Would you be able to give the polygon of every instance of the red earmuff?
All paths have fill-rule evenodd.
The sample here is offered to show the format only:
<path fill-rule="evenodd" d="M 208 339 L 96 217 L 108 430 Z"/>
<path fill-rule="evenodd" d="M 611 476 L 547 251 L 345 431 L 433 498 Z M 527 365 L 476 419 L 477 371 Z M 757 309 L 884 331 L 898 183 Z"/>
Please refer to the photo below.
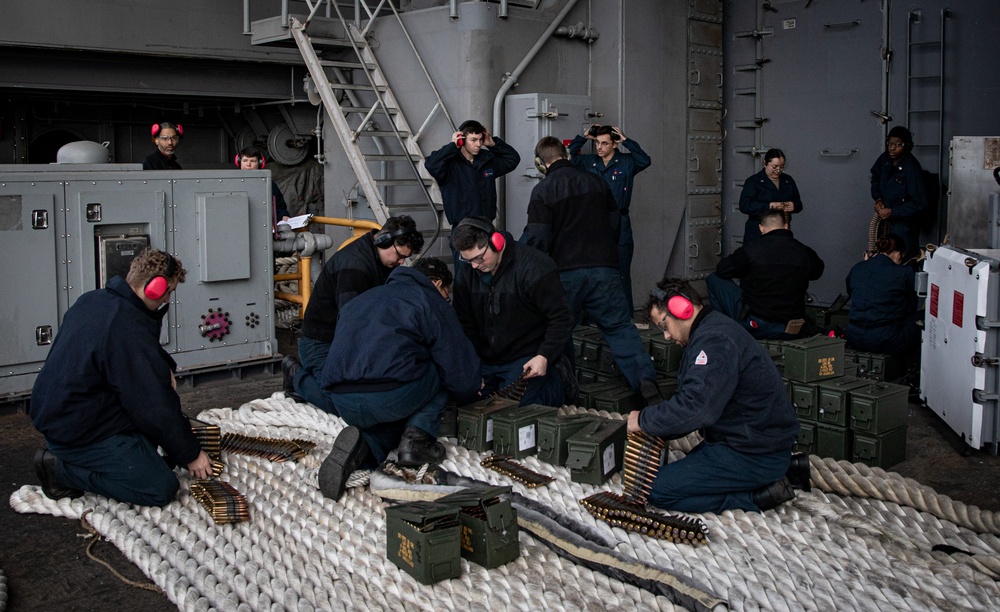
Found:
<path fill-rule="evenodd" d="M 151 128 L 151 136 L 156 137 L 161 129 L 161 123 L 154 123 Z M 177 123 L 175 128 L 179 136 L 183 136 L 183 126 Z"/>
<path fill-rule="evenodd" d="M 145 286 L 144 291 L 146 297 L 152 300 L 159 300 L 165 295 L 169 287 L 169 283 L 164 276 L 157 276 L 150 279 Z"/>
<path fill-rule="evenodd" d="M 489 241 L 490 246 L 493 251 L 498 252 L 502 251 L 505 246 L 505 239 L 502 233 L 494 231 L 491 235 Z"/>
<path fill-rule="evenodd" d="M 681 295 L 673 295 L 667 302 L 667 309 L 670 315 L 679 320 L 689 320 L 694 314 L 694 308 L 689 299 Z"/>

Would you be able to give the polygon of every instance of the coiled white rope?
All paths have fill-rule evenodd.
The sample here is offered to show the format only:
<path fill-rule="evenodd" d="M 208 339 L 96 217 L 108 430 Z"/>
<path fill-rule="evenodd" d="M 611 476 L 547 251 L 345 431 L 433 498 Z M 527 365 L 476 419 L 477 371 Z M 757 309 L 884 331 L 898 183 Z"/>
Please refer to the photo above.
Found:
<path fill-rule="evenodd" d="M 568 561 L 522 531 L 520 559 L 490 571 L 462 560 L 463 576 L 424 587 L 408 577 L 386 559 L 384 500 L 367 488 L 351 488 L 340 502 L 325 499 L 315 486 L 315 473 L 345 423 L 311 406 L 290 402 L 279 394 L 237 408 L 205 411 L 198 418 L 221 425 L 229 433 L 312 440 L 318 447 L 299 463 L 279 463 L 233 454 L 224 457 L 228 470 L 221 476 L 245 494 L 251 506 L 251 522 L 217 526 L 189 494 L 186 474 L 178 500 L 163 508 L 134 507 L 91 494 L 75 500 L 48 501 L 35 486 L 24 486 L 9 499 L 14 510 L 78 518 L 85 509 L 92 509 L 85 519 L 121 550 L 182 610 L 507 609 L 675 609 L 671 601 Z M 529 489 L 479 465 L 482 455 L 448 443 L 444 469 L 482 481 L 513 486 L 514 490 L 602 535 L 621 554 L 703 583 L 736 610 L 901 609 L 991 609 L 1000 598 L 1000 540 L 993 529 L 997 515 L 955 502 L 913 482 L 882 471 L 812 458 L 815 490 L 768 513 L 726 512 L 720 515 L 699 515 L 711 529 L 708 545 L 693 547 L 650 539 L 606 525 L 584 511 L 578 500 L 602 489 L 621 490 L 620 475 L 601 487 L 571 482 L 568 471 L 529 457 L 521 461 L 529 468 L 557 479 L 548 486 Z M 671 455 L 678 458 L 698 441 L 693 437 L 671 443 Z M 969 553 L 948 554 L 930 550 L 941 543 Z"/>
<path fill-rule="evenodd" d="M 6 611 L 8 595 L 7 590 L 7 583 L 5 575 L 1 569 L 0 572 L 0 612 Z"/>

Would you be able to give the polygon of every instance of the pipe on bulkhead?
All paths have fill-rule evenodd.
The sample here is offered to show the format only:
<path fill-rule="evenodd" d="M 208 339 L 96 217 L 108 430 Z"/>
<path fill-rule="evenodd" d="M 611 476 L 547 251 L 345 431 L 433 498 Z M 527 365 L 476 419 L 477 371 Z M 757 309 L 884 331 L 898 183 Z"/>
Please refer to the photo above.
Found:
<path fill-rule="evenodd" d="M 333 238 L 325 234 L 314 234 L 310 232 L 295 232 L 291 230 L 286 230 L 278 232 L 278 238 L 273 241 L 273 251 L 279 253 L 290 253 L 299 251 L 302 258 L 306 258 L 318 251 L 324 251 L 334 246 Z"/>
<path fill-rule="evenodd" d="M 498 91 L 494 100 L 493 109 L 493 130 L 490 134 L 501 135 L 502 105 L 507 92 L 515 85 L 518 78 L 530 64 L 553 33 L 558 28 L 559 24 L 575 6 L 579 0 L 569 0 L 513 71 L 505 75 L 505 79 Z M 504 199 L 498 198 L 498 225 L 501 229 L 505 229 L 505 219 L 506 207 Z"/>
<path fill-rule="evenodd" d="M 561 26 L 554 32 L 553 36 L 569 38 L 578 38 L 590 43 L 599 38 L 599 33 L 596 29 L 584 25 L 582 21 L 578 21 L 575 25 L 569 26 Z"/>

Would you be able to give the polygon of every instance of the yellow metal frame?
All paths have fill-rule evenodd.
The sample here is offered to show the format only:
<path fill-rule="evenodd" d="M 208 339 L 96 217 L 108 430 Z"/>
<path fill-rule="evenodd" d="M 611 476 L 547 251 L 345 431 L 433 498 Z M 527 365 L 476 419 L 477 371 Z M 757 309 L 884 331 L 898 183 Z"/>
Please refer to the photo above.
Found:
<path fill-rule="evenodd" d="M 311 280 L 311 258 L 304 258 L 298 257 L 297 273 L 274 274 L 274 282 L 297 280 L 298 293 L 275 292 L 274 298 L 299 304 L 299 320 L 303 319 L 311 294 L 312 287 Z M 357 220 L 319 216 L 313 216 L 310 222 L 352 228 L 352 236 L 346 240 L 338 247 L 338 251 L 361 236 L 373 229 L 377 230 L 381 229 L 381 225 L 373 221 L 367 220 Z"/>

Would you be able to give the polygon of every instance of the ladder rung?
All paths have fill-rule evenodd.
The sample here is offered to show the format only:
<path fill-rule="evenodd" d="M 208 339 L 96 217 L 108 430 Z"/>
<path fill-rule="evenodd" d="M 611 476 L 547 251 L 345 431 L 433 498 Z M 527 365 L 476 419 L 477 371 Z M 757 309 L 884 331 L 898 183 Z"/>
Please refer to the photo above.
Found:
<path fill-rule="evenodd" d="M 341 106 L 341 111 L 345 113 L 345 114 L 350 113 L 366 114 L 372 109 L 369 107 Z M 399 110 L 396 108 L 388 108 L 388 114 L 393 115 L 398 114 Z M 378 107 L 374 113 L 382 113 L 381 107 Z"/>
<path fill-rule="evenodd" d="M 917 114 L 936 113 L 940 114 L 942 110 L 938 109 L 918 109 L 916 110 L 909 110 L 908 113 L 911 114 Z"/>
<path fill-rule="evenodd" d="M 433 179 L 422 179 L 419 181 L 416 179 L 390 179 L 382 180 L 376 179 L 376 184 L 380 186 L 393 187 L 418 186 L 421 185 L 429 186 L 433 183 Z"/>
<path fill-rule="evenodd" d="M 912 74 L 909 78 L 912 80 L 925 79 L 940 79 L 940 75 L 936 74 L 930 75 L 919 75 L 913 76 Z"/>
<path fill-rule="evenodd" d="M 371 91 L 375 89 L 371 84 L 353 84 L 355 83 L 348 84 L 336 83 L 330 82 L 331 89 L 354 90 Z M 383 92 L 387 89 L 385 86 L 377 86 L 378 91 Z"/>
<path fill-rule="evenodd" d="M 738 128 L 747 129 L 756 129 L 761 127 L 767 120 L 766 118 L 755 118 L 754 120 L 744 121 L 738 121 L 734 122 L 734 126 Z"/>
<path fill-rule="evenodd" d="M 758 91 L 754 88 L 737 88 L 733 90 L 735 95 L 756 95 Z"/>
<path fill-rule="evenodd" d="M 334 60 L 320 60 L 320 65 L 327 67 L 355 69 L 361 69 L 366 67 L 369 69 L 374 69 L 375 65 L 370 63 L 364 64 L 357 62 Z"/>
<path fill-rule="evenodd" d="M 317 47 L 343 47 L 348 48 L 353 46 L 348 39 L 336 38 L 329 38 L 310 36 L 309 38 L 314 48 Z"/>
<path fill-rule="evenodd" d="M 939 45 L 942 43 L 938 40 L 928 41 L 910 42 L 910 46 L 922 46 Z"/>
<path fill-rule="evenodd" d="M 429 211 L 430 207 L 427 202 L 422 202 L 418 203 L 408 203 L 400 204 L 396 203 L 389 205 L 389 208 L 394 211 Z M 443 209 L 440 204 L 434 203 L 434 211 L 441 212 Z"/>
<path fill-rule="evenodd" d="M 419 161 L 420 157 L 416 155 L 388 154 L 366 154 L 364 157 L 366 161 L 377 161 L 379 162 L 384 161 L 388 162 L 393 161 Z"/>
<path fill-rule="evenodd" d="M 761 65 L 755 63 L 753 64 L 749 64 L 739 65 L 735 66 L 734 70 L 740 72 L 744 72 L 760 70 L 763 69 Z"/>

